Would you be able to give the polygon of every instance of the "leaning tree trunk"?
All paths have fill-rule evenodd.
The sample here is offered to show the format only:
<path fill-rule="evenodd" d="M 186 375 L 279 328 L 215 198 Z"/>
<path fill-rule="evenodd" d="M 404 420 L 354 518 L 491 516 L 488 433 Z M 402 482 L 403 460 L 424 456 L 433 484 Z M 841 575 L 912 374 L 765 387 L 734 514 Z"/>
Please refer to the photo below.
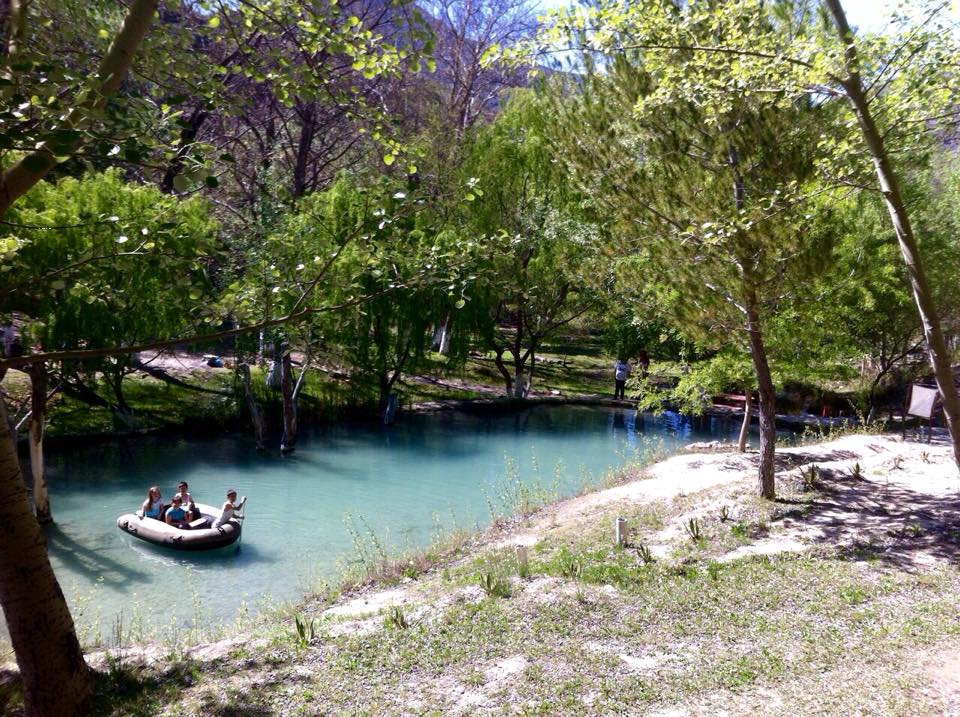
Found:
<path fill-rule="evenodd" d="M 297 436 L 297 419 L 294 392 L 294 383 L 292 373 L 292 364 L 290 352 L 287 347 L 283 347 L 281 359 L 281 384 L 283 404 L 283 434 L 280 447 L 281 453 L 289 453 L 295 451 Z"/>
<path fill-rule="evenodd" d="M 503 360 L 503 350 L 495 350 L 495 364 L 498 370 L 501 374 L 504 380 L 506 393 L 507 397 L 513 397 L 513 380 Z"/>
<path fill-rule="evenodd" d="M 247 405 L 253 427 L 256 446 L 256 449 L 259 453 L 265 451 L 264 426 L 262 412 L 254 397 L 251 384 L 250 369 L 249 365 L 245 363 L 238 363 L 237 370 L 240 374 L 243 387 L 245 400 Z"/>
<path fill-rule="evenodd" d="M 755 298 L 751 297 L 746 304 L 747 318 L 747 327 L 749 336 L 751 356 L 758 385 L 758 412 L 760 435 L 760 448 L 759 479 L 762 498 L 775 499 L 775 465 L 774 460 L 776 439 L 775 422 L 775 398 L 773 385 L 755 302 Z"/>
<path fill-rule="evenodd" d="M 45 362 L 30 366 L 29 372 L 31 383 L 31 415 L 29 425 L 29 448 L 32 478 L 33 501 L 37 521 L 42 524 L 53 523 L 47 487 L 44 457 L 43 440 L 46 409 L 48 376 Z"/>
<path fill-rule="evenodd" d="M 930 362 L 933 368 L 953 446 L 955 462 L 960 466 L 960 401 L 953 378 L 950 359 L 942 333 L 939 319 L 922 264 L 918 245 L 901 192 L 898 179 L 893 169 L 881 134 L 870 109 L 858 68 L 860 63 L 854 41 L 854 36 L 839 0 L 825 0 L 841 40 L 845 45 L 845 58 L 847 77 L 842 84 L 855 114 L 869 152 L 873 160 L 883 199 L 889 213 L 906 267 L 922 324 Z"/>
<path fill-rule="evenodd" d="M 745 390 L 744 415 L 738 439 L 738 451 L 742 453 L 746 452 L 747 442 L 752 415 L 752 392 L 749 388 Z"/>
<path fill-rule="evenodd" d="M 93 675 L 86 665 L 67 604 L 47 556 L 46 539 L 32 511 L 5 407 L 0 403 L 0 600 L 23 682 L 26 714 L 32 717 L 80 717 L 87 714 L 93 691 Z"/>

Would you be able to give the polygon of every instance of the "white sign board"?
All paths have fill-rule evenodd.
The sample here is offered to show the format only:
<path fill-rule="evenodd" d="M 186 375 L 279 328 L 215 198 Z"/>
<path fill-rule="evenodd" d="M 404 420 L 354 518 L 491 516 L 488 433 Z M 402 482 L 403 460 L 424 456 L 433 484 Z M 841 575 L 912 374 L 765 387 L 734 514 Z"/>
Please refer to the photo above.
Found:
<path fill-rule="evenodd" d="M 939 396 L 937 389 L 913 384 L 912 388 L 910 402 L 907 413 L 910 415 L 930 419 L 933 415 L 936 403 Z"/>

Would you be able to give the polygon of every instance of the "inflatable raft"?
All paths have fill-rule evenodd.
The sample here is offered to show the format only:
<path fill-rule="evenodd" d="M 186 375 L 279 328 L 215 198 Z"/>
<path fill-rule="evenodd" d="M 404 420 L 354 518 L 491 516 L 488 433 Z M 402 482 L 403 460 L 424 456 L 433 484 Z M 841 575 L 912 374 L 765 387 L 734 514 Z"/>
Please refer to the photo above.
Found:
<path fill-rule="evenodd" d="M 243 520 L 242 515 L 236 516 L 220 527 L 199 527 L 188 529 L 179 529 L 157 519 L 144 517 L 138 513 L 128 513 L 117 518 L 117 526 L 126 533 L 152 544 L 173 549 L 194 551 L 219 549 L 230 545 L 240 540 Z M 194 504 L 201 513 L 206 526 L 211 526 L 220 513 L 219 508 L 199 503 Z"/>

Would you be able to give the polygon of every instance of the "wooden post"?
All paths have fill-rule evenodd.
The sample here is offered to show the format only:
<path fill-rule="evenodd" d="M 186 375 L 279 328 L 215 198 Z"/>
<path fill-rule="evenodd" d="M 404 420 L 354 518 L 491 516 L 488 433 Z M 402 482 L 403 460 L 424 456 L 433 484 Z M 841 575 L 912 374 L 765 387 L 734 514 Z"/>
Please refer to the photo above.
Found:
<path fill-rule="evenodd" d="M 627 543 L 629 531 L 626 521 L 623 517 L 617 517 L 615 520 L 615 544 L 619 547 L 624 547 Z"/>
<path fill-rule="evenodd" d="M 517 545 L 514 549 L 518 573 L 522 576 L 527 575 L 529 570 L 528 552 L 526 546 L 521 545 Z"/>
<path fill-rule="evenodd" d="M 246 401 L 254 431 L 257 452 L 261 452 L 265 451 L 265 442 L 264 437 L 265 431 L 262 413 L 259 406 L 256 401 L 252 391 L 250 373 L 250 367 L 245 363 L 237 363 L 237 370 L 240 375 Z"/>

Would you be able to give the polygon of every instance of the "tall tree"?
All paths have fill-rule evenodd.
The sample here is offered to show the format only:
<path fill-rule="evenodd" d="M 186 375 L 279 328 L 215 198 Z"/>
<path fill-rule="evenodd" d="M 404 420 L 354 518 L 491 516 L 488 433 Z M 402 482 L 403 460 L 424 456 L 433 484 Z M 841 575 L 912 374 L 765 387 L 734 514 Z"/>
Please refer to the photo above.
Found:
<path fill-rule="evenodd" d="M 627 252 L 638 252 L 651 271 L 646 279 L 651 292 L 688 334 L 697 329 L 706 341 L 722 340 L 738 345 L 750 355 L 759 396 L 760 446 L 759 481 L 762 496 L 774 498 L 775 398 L 766 326 L 794 285 L 815 271 L 827 237 L 813 231 L 804 206 L 805 198 L 822 190 L 808 147 L 818 141 L 832 109 L 806 101 L 784 101 L 780 96 L 738 91 L 733 80 L 735 58 L 713 54 L 711 67 L 699 67 L 699 77 L 717 89 L 694 99 L 683 91 L 685 65 L 698 60 L 690 45 L 722 43 L 758 23 L 771 25 L 779 21 L 768 13 L 725 15 L 721 24 L 710 22 L 712 15 L 657 5 L 633 17 L 639 28 L 627 22 L 617 30 L 626 38 L 645 31 L 655 49 L 616 49 L 603 59 L 602 69 L 590 72 L 575 100 L 559 99 L 562 149 L 583 189 L 620 219 L 619 229 Z M 662 50 L 679 24 L 684 27 L 685 45 L 670 52 Z M 779 29 L 785 43 L 797 28 L 787 21 Z"/>
<path fill-rule="evenodd" d="M 921 27 L 907 35 L 865 86 L 863 74 L 864 59 L 839 0 L 824 0 L 843 48 L 843 69 L 834 76 L 845 95 L 859 126 L 863 142 L 874 165 L 878 186 L 896 235 L 920 318 L 930 361 L 939 391 L 954 450 L 955 461 L 960 468 L 960 402 L 939 317 L 902 187 L 902 183 L 888 148 L 891 138 L 887 136 L 876 119 L 877 105 L 901 110 L 887 113 L 886 122 L 890 130 L 905 121 L 912 125 L 925 120 L 937 122 L 937 113 L 917 116 L 913 104 L 937 93 L 942 107 L 942 89 L 931 92 L 928 86 L 946 78 L 939 67 L 928 67 L 929 59 L 938 64 L 941 57 L 960 56 L 951 38 L 944 42 L 942 34 L 953 36 L 952 30 Z M 953 105 L 944 108 L 951 123 L 955 123 L 957 94 L 955 90 L 948 99 Z M 912 63 L 898 72 L 892 68 L 902 62 Z M 941 3 L 930 15 L 942 12 L 945 4 Z M 900 60 L 901 54 L 910 57 L 919 59 Z M 931 110 L 925 106 L 921 111 L 925 114 Z"/>
<path fill-rule="evenodd" d="M 466 233 L 486 237 L 487 255 L 479 267 L 482 277 L 470 294 L 484 309 L 472 308 L 483 347 L 494 353 L 496 366 L 503 377 L 507 395 L 523 399 L 528 393 L 537 352 L 546 340 L 570 323 L 598 306 L 612 275 L 602 254 L 605 238 L 602 222 L 592 215 L 585 200 L 570 189 L 569 178 L 556 160 L 546 136 L 547 103 L 528 90 L 518 90 L 493 124 L 480 130 L 470 147 L 463 171 L 473 185 L 462 206 Z"/>
<path fill-rule="evenodd" d="M 47 556 L 45 537 L 32 513 L 5 407 L 0 407 L 0 599 L 23 682 L 27 714 L 69 717 L 86 713 L 92 696 L 93 678 L 84 660 L 69 610 Z M 30 28 L 27 2 L 10 2 L 4 70 L 9 89 L 0 116 L 0 128 L 9 146 L 24 144 L 35 147 L 9 162 L 9 156 L 0 158 L 0 216 L 56 166 L 59 158 L 72 153 L 104 104 L 124 80 L 156 10 L 158 0 L 132 0 L 126 16 L 96 74 L 89 78 L 87 92 L 74 95 L 75 101 L 59 119 L 55 112 L 48 112 L 48 123 L 27 123 L 18 107 L 23 100 L 18 97 L 20 65 L 32 69 L 38 58 L 24 58 L 22 48 Z"/>

